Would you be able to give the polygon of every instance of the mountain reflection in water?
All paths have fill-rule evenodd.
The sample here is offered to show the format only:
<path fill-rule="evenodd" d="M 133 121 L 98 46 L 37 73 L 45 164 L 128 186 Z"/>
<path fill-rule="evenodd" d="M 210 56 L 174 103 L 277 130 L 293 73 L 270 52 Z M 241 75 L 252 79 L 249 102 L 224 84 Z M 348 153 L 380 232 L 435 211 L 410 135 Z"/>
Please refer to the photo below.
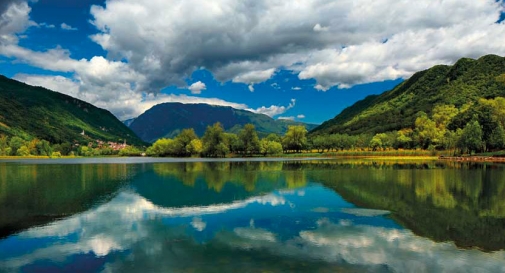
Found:
<path fill-rule="evenodd" d="M 239 268 L 245 272 L 283 271 L 296 272 L 476 272 L 500 272 L 505 270 L 503 198 L 505 187 L 505 166 L 493 164 L 418 163 L 324 160 L 326 161 L 208 162 L 130 164 L 54 165 L 40 165 L 0 163 L 0 208 L 2 215 L 10 210 L 24 212 L 14 222 L 33 223 L 28 221 L 40 213 L 61 216 L 28 226 L 9 223 L 8 217 L 2 218 L 2 225 L 19 228 L 5 235 L 0 242 L 0 271 L 133 272 L 234 272 Z"/>

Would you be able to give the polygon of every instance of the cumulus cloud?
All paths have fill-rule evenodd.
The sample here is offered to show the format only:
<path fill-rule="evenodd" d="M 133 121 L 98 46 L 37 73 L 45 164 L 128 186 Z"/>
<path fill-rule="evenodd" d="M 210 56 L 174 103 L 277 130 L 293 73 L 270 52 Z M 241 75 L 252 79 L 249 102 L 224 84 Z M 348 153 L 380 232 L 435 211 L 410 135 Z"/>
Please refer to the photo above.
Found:
<path fill-rule="evenodd" d="M 59 76 L 35 75 L 19 74 L 13 78 L 34 86 L 39 86 L 78 98 L 101 108 L 108 109 L 121 120 L 125 120 L 134 117 L 136 117 L 157 104 L 168 102 L 177 102 L 189 104 L 192 103 L 201 103 L 224 106 L 229 106 L 238 109 L 247 109 L 248 105 L 231 102 L 216 98 L 204 98 L 192 96 L 169 94 L 145 94 L 133 91 L 126 84 L 122 89 L 120 84 L 117 89 L 113 89 L 117 83 L 110 85 L 106 85 L 102 88 L 90 90 L 90 86 L 94 86 L 87 80 L 85 81 L 81 78 L 75 80 Z"/>
<path fill-rule="evenodd" d="M 78 30 L 78 29 L 69 25 L 65 23 L 63 23 L 60 25 L 61 29 L 66 30 L 74 31 Z"/>
<path fill-rule="evenodd" d="M 238 75 L 233 78 L 233 82 L 250 84 L 254 84 L 266 81 L 272 77 L 275 71 L 275 69 L 271 68 L 273 69 L 269 69 L 260 71 L 252 71 Z"/>
<path fill-rule="evenodd" d="M 296 118 L 300 119 L 304 119 L 306 116 L 302 114 L 300 114 L 296 116 L 298 117 Z"/>
<path fill-rule="evenodd" d="M 245 109 L 247 110 L 255 113 L 262 114 L 272 117 L 283 114 L 284 113 L 295 106 L 296 101 L 295 99 L 291 99 L 291 101 L 288 106 L 282 106 L 272 105 L 269 107 L 263 106 L 256 109 Z"/>
<path fill-rule="evenodd" d="M 203 90 L 206 90 L 206 86 L 204 82 L 198 81 L 189 86 L 188 88 L 191 92 L 193 94 L 201 94 L 202 89 Z"/>
<path fill-rule="evenodd" d="M 462 2 L 457 0 L 442 1 L 420 0 L 413 3 L 390 0 L 364 1 L 319 1 L 303 0 L 294 5 L 288 2 L 257 0 L 240 1 L 230 0 L 205 1 L 195 0 L 186 1 L 174 0 L 169 3 L 154 1 L 140 2 L 133 0 L 107 1 L 106 7 L 92 7 L 93 23 L 101 31 L 92 38 L 113 56 L 127 58 L 136 71 L 149 76 L 149 82 L 154 89 L 173 83 L 178 84 L 194 70 L 203 67 L 213 72 L 218 80 L 246 83 L 250 86 L 270 78 L 276 69 L 285 68 L 300 72 L 300 79 L 313 78 L 317 80 L 317 90 L 327 90 L 333 86 L 345 88 L 356 84 L 407 77 L 416 71 L 440 63 L 451 63 L 461 57 L 477 57 L 488 53 L 505 54 L 505 46 L 500 39 L 505 33 L 505 24 L 495 24 L 503 10 L 501 3 L 493 0 Z M 195 11 L 194 6 L 202 7 Z"/>
<path fill-rule="evenodd" d="M 6 44 L 16 44 L 18 41 L 18 37 L 15 35 L 24 32 L 28 28 L 32 26 L 36 26 L 37 24 L 30 20 L 29 14 L 31 11 L 31 9 L 25 1 L 2 1 L 0 4 L 0 46 Z M 0 54 L 2 54 L 1 49 Z"/>
<path fill-rule="evenodd" d="M 302 88 L 297 86 L 296 87 L 292 87 L 291 89 L 297 91 L 301 90 Z"/>
<path fill-rule="evenodd" d="M 80 60 L 72 59 L 70 51 L 59 48 L 35 51 L 18 46 L 18 41 L 25 30 L 37 24 L 29 19 L 30 7 L 25 0 L 1 1 L 0 8 L 0 55 L 47 70 L 74 73 L 68 81 L 54 78 L 60 85 L 93 103 L 99 102 L 121 118 L 133 114 L 133 104 L 143 101 L 146 94 L 157 93 L 164 87 L 171 85 L 188 88 L 186 81 L 196 69 L 207 69 L 221 82 L 230 81 L 247 85 L 250 91 L 254 91 L 254 85 L 272 78 L 279 69 L 292 70 L 301 79 L 316 79 L 315 89 L 325 91 L 333 87 L 346 88 L 359 84 L 409 77 L 412 73 L 439 64 L 450 64 L 462 57 L 476 58 L 489 53 L 505 55 L 505 22 L 496 23 L 505 9 L 502 1 L 487 0 L 473 1 L 448 0 L 444 1 L 419 0 L 414 2 L 387 0 L 297 1 L 297 6 L 288 1 L 247 0 L 243 1 L 231 0 L 204 1 L 200 0 L 175 0 L 165 1 L 107 0 L 104 6 L 91 7 L 92 23 L 99 32 L 90 38 L 107 51 L 107 58 L 99 56 Z M 283 114 L 289 108 L 275 105 L 252 110 L 272 116 Z M 78 87 L 78 91 L 69 87 L 72 83 Z M 72 29 L 64 22 L 60 27 Z"/>

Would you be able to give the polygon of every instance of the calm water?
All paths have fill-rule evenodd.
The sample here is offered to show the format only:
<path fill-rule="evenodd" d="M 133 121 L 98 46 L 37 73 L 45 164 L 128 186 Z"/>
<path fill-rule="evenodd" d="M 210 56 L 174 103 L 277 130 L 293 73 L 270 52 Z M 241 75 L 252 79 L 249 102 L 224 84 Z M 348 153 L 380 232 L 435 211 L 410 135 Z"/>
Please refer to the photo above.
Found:
<path fill-rule="evenodd" d="M 431 162 L 423 163 L 318 160 L 302 161 L 250 161 L 180 162 L 145 159 L 90 159 L 69 161 L 32 161 L 0 162 L 0 272 L 423 272 L 505 272 L 505 165 Z"/>

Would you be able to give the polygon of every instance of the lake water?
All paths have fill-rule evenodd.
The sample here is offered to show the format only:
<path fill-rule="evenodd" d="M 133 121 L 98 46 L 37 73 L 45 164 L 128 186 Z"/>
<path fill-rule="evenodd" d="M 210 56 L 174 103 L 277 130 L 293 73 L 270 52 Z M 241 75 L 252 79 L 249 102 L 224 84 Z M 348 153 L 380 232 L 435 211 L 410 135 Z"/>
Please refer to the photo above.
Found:
<path fill-rule="evenodd" d="M 193 159 L 182 162 L 172 159 L 77 159 L 73 160 L 22 160 L 0 163 L 0 272 L 361 272 L 505 272 L 505 165 L 486 163 L 406 162 L 363 160 L 234 160 L 202 161 Z"/>

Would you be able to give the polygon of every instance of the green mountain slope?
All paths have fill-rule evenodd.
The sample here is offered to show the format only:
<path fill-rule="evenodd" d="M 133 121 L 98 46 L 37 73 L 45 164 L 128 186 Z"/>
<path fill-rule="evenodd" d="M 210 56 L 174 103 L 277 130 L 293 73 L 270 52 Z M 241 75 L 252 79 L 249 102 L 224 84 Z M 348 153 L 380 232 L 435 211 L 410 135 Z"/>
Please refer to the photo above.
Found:
<path fill-rule="evenodd" d="M 131 144 L 144 144 L 141 140 L 127 127 L 108 111 L 94 106 L 78 99 L 40 87 L 34 87 L 5 77 L 0 75 L 0 134 L 11 136 L 19 136 L 25 139 L 36 138 L 45 139 L 53 143 L 71 142 L 75 141 L 85 142 L 97 139 L 105 141 L 126 141 Z M 83 130 L 86 136 L 80 135 Z"/>
<path fill-rule="evenodd" d="M 285 134 L 289 125 L 305 125 L 308 130 L 314 129 L 315 125 L 286 120 L 275 120 L 268 116 L 261 114 L 256 114 L 248 111 L 235 109 L 231 107 L 218 106 L 202 104 L 163 103 L 153 107 L 138 117 L 131 123 L 130 128 L 143 140 L 149 142 L 153 142 L 160 138 L 166 137 L 173 138 L 184 129 L 189 128 L 193 128 L 196 134 L 202 136 L 208 126 L 220 121 L 226 131 L 236 133 L 246 124 L 252 123 L 260 135 L 265 135 L 270 133 Z"/>
<path fill-rule="evenodd" d="M 452 66 L 440 65 L 417 73 L 391 90 L 379 95 L 370 96 L 345 109 L 334 118 L 325 122 L 313 130 L 311 134 L 340 133 L 354 134 L 367 133 L 373 134 L 413 127 L 418 111 L 423 111 L 430 115 L 435 105 L 440 104 L 452 104 L 459 108 L 463 105 L 471 102 L 475 102 L 480 98 L 493 98 L 499 96 L 505 96 L 505 58 L 494 55 L 487 55 L 476 60 L 465 58 L 460 60 Z"/>

